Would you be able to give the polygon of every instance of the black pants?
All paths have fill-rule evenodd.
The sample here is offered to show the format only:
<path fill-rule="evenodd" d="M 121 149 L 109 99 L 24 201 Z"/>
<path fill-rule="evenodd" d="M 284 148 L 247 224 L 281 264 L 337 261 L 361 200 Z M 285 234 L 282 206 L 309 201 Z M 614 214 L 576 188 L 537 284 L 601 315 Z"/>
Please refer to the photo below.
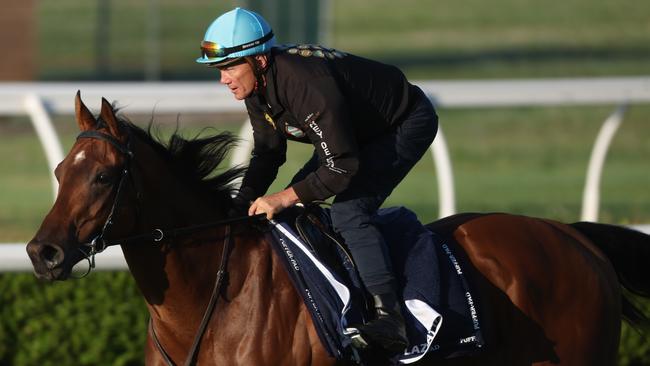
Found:
<path fill-rule="evenodd" d="M 384 201 L 425 153 L 433 141 L 438 129 L 438 119 L 432 104 L 420 90 L 421 97 L 400 125 L 374 141 L 362 147 L 358 172 L 353 178 L 348 188 L 335 197 L 331 210 L 333 224 L 336 231 L 343 237 L 351 252 L 360 273 L 361 278 L 369 292 L 373 294 L 382 294 L 395 291 L 396 283 L 391 267 L 384 238 L 373 222 L 373 217 Z M 308 171 L 318 167 L 318 158 L 315 153 L 302 171 Z"/>

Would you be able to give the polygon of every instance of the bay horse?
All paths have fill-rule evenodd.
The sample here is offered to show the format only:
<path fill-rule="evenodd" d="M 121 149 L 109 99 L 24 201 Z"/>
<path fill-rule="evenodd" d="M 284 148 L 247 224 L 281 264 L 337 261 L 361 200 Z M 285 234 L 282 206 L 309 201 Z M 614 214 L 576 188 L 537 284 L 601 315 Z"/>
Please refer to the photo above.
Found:
<path fill-rule="evenodd" d="M 232 182 L 243 170 L 237 168 L 214 173 L 235 139 L 229 134 L 184 139 L 175 133 L 166 144 L 151 135 L 151 127 L 146 131 L 117 116 L 111 104 L 103 98 L 100 114 L 96 119 L 76 93 L 75 114 L 81 134 L 55 172 L 60 185 L 57 199 L 27 248 L 37 277 L 48 280 L 67 280 L 74 264 L 101 251 L 105 245 L 120 244 L 131 272 L 145 300 L 151 319 L 145 353 L 146 365 L 198 364 L 205 365 L 341 365 L 325 351 L 306 307 L 277 256 L 271 249 L 270 235 L 249 222 L 226 219 L 231 205 Z M 616 365 L 622 317 L 637 325 L 647 324 L 647 318 L 628 300 L 629 292 L 646 297 L 650 296 L 650 236 L 621 227 L 591 223 L 564 224 L 551 220 L 497 213 L 493 214 L 460 214 L 432 223 L 428 227 L 442 237 L 460 244 L 473 268 L 479 297 L 484 305 L 483 328 L 488 345 L 475 356 L 445 360 L 422 359 L 418 365 Z"/>

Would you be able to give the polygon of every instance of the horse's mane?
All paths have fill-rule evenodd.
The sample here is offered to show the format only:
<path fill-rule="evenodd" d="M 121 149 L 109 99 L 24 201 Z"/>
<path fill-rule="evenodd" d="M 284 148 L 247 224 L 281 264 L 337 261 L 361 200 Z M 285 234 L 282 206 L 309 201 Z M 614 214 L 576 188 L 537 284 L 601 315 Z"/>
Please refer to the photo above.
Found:
<path fill-rule="evenodd" d="M 119 114 L 118 119 L 121 128 L 127 128 L 133 136 L 149 145 L 169 166 L 175 177 L 205 199 L 214 201 L 210 203 L 223 210 L 228 210 L 232 205 L 232 193 L 237 189 L 232 185 L 236 179 L 242 177 L 246 169 L 242 167 L 229 168 L 216 175 L 216 170 L 225 159 L 229 151 L 237 143 L 238 139 L 235 135 L 227 131 L 214 134 L 204 134 L 209 128 L 204 129 L 192 138 L 186 138 L 180 135 L 178 125 L 166 142 L 155 127 L 153 119 L 149 122 L 146 129 L 140 128 L 123 116 Z"/>

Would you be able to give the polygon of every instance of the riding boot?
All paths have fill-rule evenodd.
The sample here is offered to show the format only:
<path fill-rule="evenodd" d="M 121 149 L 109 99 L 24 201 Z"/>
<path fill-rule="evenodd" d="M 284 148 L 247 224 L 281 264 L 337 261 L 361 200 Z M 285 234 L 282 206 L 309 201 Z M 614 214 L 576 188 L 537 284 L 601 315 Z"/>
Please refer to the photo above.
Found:
<path fill-rule="evenodd" d="M 393 354 L 401 353 L 405 349 L 408 344 L 406 333 L 404 320 L 397 297 L 394 293 L 386 293 L 373 296 L 375 312 L 376 318 L 364 325 L 359 330 L 368 345 L 376 345 Z"/>

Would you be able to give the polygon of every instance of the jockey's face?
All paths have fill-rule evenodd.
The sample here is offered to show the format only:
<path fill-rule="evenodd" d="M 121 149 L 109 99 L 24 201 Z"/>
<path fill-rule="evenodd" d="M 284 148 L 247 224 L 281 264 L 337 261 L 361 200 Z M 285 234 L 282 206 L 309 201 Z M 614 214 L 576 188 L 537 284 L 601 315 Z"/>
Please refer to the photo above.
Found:
<path fill-rule="evenodd" d="M 232 65 L 228 65 L 222 68 L 219 68 L 221 75 L 220 82 L 229 88 L 237 100 L 242 100 L 248 97 L 255 90 L 256 82 L 256 78 L 252 69 L 248 62 L 244 62 Z"/>

